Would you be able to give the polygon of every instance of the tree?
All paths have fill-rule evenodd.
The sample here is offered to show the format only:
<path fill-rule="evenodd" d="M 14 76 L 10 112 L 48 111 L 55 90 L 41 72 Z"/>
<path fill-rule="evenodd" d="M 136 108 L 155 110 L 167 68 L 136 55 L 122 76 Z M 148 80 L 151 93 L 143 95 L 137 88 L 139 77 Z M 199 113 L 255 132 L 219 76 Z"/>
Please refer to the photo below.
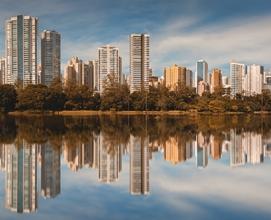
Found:
<path fill-rule="evenodd" d="M 18 95 L 17 106 L 19 110 L 34 110 L 43 111 L 48 109 L 47 96 L 48 98 L 48 87 L 44 85 L 38 84 L 39 85 L 35 85 L 29 84 L 31 85 L 27 85 L 27 87 L 20 91 L 20 92 Z"/>
<path fill-rule="evenodd" d="M 15 88 L 13 85 L 0 85 L 0 111 L 5 112 L 13 111 L 15 108 L 16 103 L 17 95 Z"/>
<path fill-rule="evenodd" d="M 66 101 L 66 96 L 63 90 L 63 87 L 61 79 L 58 77 L 54 79 L 49 87 L 48 97 L 47 95 L 47 97 L 48 109 L 54 111 L 59 111 L 64 109 L 64 105 Z"/>

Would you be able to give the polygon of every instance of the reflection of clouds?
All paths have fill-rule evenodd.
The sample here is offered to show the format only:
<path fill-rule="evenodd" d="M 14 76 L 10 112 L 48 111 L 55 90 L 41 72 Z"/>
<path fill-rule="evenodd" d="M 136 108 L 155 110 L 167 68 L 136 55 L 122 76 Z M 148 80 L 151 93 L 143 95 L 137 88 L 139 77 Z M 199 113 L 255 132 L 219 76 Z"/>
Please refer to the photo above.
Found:
<path fill-rule="evenodd" d="M 154 191 L 158 197 L 163 195 L 163 200 L 177 209 L 194 211 L 201 208 L 199 203 L 206 203 L 212 206 L 220 205 L 237 211 L 234 206 L 238 204 L 238 208 L 247 210 L 251 209 L 255 209 L 270 213 L 271 213 L 269 205 L 270 201 L 270 186 L 271 180 L 270 176 L 266 170 L 271 164 L 266 164 L 262 166 L 258 166 L 246 168 L 246 167 L 235 169 L 230 168 L 220 163 L 214 162 L 210 162 L 208 169 L 202 170 L 198 170 L 190 166 L 183 167 L 181 166 L 177 166 L 175 172 L 181 175 L 174 175 L 167 173 L 168 166 L 160 166 L 157 164 L 152 164 L 152 180 Z M 197 200 L 202 202 L 198 203 L 195 202 Z M 194 207 L 196 203 L 198 206 Z"/>

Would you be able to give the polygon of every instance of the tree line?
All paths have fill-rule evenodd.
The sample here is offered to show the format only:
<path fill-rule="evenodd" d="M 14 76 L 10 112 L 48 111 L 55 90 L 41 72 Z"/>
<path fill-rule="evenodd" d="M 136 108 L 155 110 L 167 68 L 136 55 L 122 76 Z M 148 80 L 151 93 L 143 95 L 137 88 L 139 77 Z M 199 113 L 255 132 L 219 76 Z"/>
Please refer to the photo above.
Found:
<path fill-rule="evenodd" d="M 79 86 L 73 83 L 68 83 L 64 86 L 60 79 L 56 77 L 49 87 L 40 84 L 34 85 L 28 85 L 24 87 L 16 85 L 0 85 L 0 112 L 23 111 L 50 111 L 75 110 L 100 110 L 104 111 L 108 110 L 123 111 L 166 111 L 173 110 L 199 112 L 244 112 L 267 111 L 271 111 L 271 95 L 270 91 L 263 91 L 263 94 L 252 96 L 244 96 L 238 93 L 234 98 L 229 95 L 224 94 L 223 90 L 219 89 L 212 93 L 205 92 L 202 96 L 198 96 L 195 89 L 184 87 L 180 84 L 173 92 L 163 85 L 156 87 L 150 86 L 149 91 L 138 91 L 131 93 L 127 84 L 121 84 L 110 78 L 105 82 L 104 91 L 100 94 L 90 90 L 86 85 Z"/>

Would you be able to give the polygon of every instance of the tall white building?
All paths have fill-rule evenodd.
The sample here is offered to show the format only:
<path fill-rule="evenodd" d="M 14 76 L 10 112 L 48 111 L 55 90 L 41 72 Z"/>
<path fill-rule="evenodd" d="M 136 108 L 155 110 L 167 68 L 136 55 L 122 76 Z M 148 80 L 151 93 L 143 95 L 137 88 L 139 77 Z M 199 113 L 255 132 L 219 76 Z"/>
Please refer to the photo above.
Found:
<path fill-rule="evenodd" d="M 150 35 L 146 34 L 131 34 L 130 37 L 130 70 L 131 84 L 130 88 L 131 92 L 138 91 L 148 91 L 149 89 L 149 81 L 150 59 Z"/>
<path fill-rule="evenodd" d="M 208 78 L 208 63 L 204 60 L 199 60 L 198 62 L 197 60 L 196 69 L 195 80 L 195 84 L 196 88 L 197 88 L 200 81 L 204 81 L 205 83 L 209 83 Z"/>
<path fill-rule="evenodd" d="M 243 85 L 243 89 L 244 95 L 249 96 L 259 94 L 261 94 L 263 89 L 263 76 L 264 70 L 263 66 L 252 64 L 254 65 L 250 65 L 247 67 L 247 71 L 245 75 L 244 74 Z"/>
<path fill-rule="evenodd" d="M 243 86 L 242 88 L 243 83 L 243 79 L 246 73 L 246 65 L 244 64 L 233 62 L 231 62 L 230 65 L 230 72 L 231 90 L 231 95 L 234 96 L 237 94 L 241 94 L 243 91 Z"/>
<path fill-rule="evenodd" d="M 5 43 L 7 64 L 5 79 L 5 84 L 13 84 L 17 82 L 22 82 L 24 86 L 28 84 L 37 84 L 37 41 L 38 19 L 30 16 L 17 15 L 19 16 L 11 17 L 8 21 L 7 19 L 5 29 L 6 35 L 6 39 Z"/>
<path fill-rule="evenodd" d="M 121 65 L 119 53 L 119 49 L 113 46 L 107 45 L 102 47 L 98 48 L 98 61 L 99 81 L 99 86 L 98 90 L 99 92 L 103 92 L 105 83 L 109 75 L 113 76 L 116 82 L 120 83 L 121 75 Z"/>
<path fill-rule="evenodd" d="M 61 37 L 59 33 L 55 31 L 50 31 L 46 30 L 42 32 L 41 37 L 41 83 L 46 85 L 49 86 L 52 82 L 54 78 L 60 77 L 61 71 Z"/>

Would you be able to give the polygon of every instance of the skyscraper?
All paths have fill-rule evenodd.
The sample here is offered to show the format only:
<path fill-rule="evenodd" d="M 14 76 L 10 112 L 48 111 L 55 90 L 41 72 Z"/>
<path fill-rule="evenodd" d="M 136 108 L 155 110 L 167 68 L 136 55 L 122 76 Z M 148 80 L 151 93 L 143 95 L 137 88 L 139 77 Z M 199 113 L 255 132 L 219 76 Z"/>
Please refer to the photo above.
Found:
<path fill-rule="evenodd" d="M 61 41 L 61 37 L 59 33 L 55 31 L 52 31 L 46 30 L 42 32 L 41 37 L 41 83 L 46 85 L 49 86 L 52 82 L 54 78 L 60 77 L 61 71 L 61 45 L 60 47 Z"/>
<path fill-rule="evenodd" d="M 174 90 L 178 88 L 178 86 L 186 86 L 186 68 L 184 67 L 179 66 L 175 64 L 171 67 L 166 67 L 164 71 L 164 78 L 165 86 L 169 88 L 170 90 Z"/>
<path fill-rule="evenodd" d="M 138 91 L 149 91 L 149 81 L 150 59 L 150 36 L 147 34 L 131 34 L 130 37 L 130 68 L 131 86 L 130 90 L 131 92 Z"/>
<path fill-rule="evenodd" d="M 241 94 L 242 92 L 243 77 L 245 76 L 246 72 L 246 66 L 243 64 L 238 63 L 234 62 L 231 62 L 230 65 L 230 72 L 231 90 L 231 95 L 234 96 L 237 94 Z"/>
<path fill-rule="evenodd" d="M 247 71 L 244 76 L 242 88 L 244 95 L 249 96 L 259 94 L 261 94 L 263 89 L 263 78 L 264 68 L 263 66 L 252 64 L 254 65 L 250 65 L 247 67 Z"/>
<path fill-rule="evenodd" d="M 196 152 L 195 150 L 196 155 L 196 159 L 197 167 L 200 168 L 205 168 L 208 164 L 208 157 L 209 145 L 209 141 L 207 137 L 203 136 L 204 135 L 200 132 L 197 136 L 197 138 L 196 143 L 197 141 L 196 148 Z"/>
<path fill-rule="evenodd" d="M 221 70 L 217 68 L 216 68 L 214 69 L 213 70 L 211 76 L 211 93 L 215 92 L 217 89 L 221 89 L 222 87 L 222 77 Z"/>
<path fill-rule="evenodd" d="M 29 16 L 17 15 L 19 16 L 12 17 L 6 21 L 6 25 L 5 29 L 6 33 L 6 41 L 5 41 L 7 65 L 5 79 L 5 84 L 13 84 L 17 82 L 21 82 L 24 86 L 28 84 L 37 84 L 37 39 L 38 19 L 34 17 Z"/>
<path fill-rule="evenodd" d="M 105 82 L 110 74 L 114 79 L 114 81 L 120 83 L 121 77 L 121 71 L 120 73 L 121 67 L 120 68 L 121 62 L 121 60 L 119 56 L 119 49 L 113 46 L 107 45 L 102 47 L 98 48 L 98 57 L 99 85 L 98 91 L 103 93 Z"/>
<path fill-rule="evenodd" d="M 195 80 L 195 84 L 196 88 L 197 88 L 200 81 L 205 81 L 203 82 L 208 83 L 208 63 L 204 60 L 199 60 L 198 62 L 197 60 L 196 69 Z"/>

